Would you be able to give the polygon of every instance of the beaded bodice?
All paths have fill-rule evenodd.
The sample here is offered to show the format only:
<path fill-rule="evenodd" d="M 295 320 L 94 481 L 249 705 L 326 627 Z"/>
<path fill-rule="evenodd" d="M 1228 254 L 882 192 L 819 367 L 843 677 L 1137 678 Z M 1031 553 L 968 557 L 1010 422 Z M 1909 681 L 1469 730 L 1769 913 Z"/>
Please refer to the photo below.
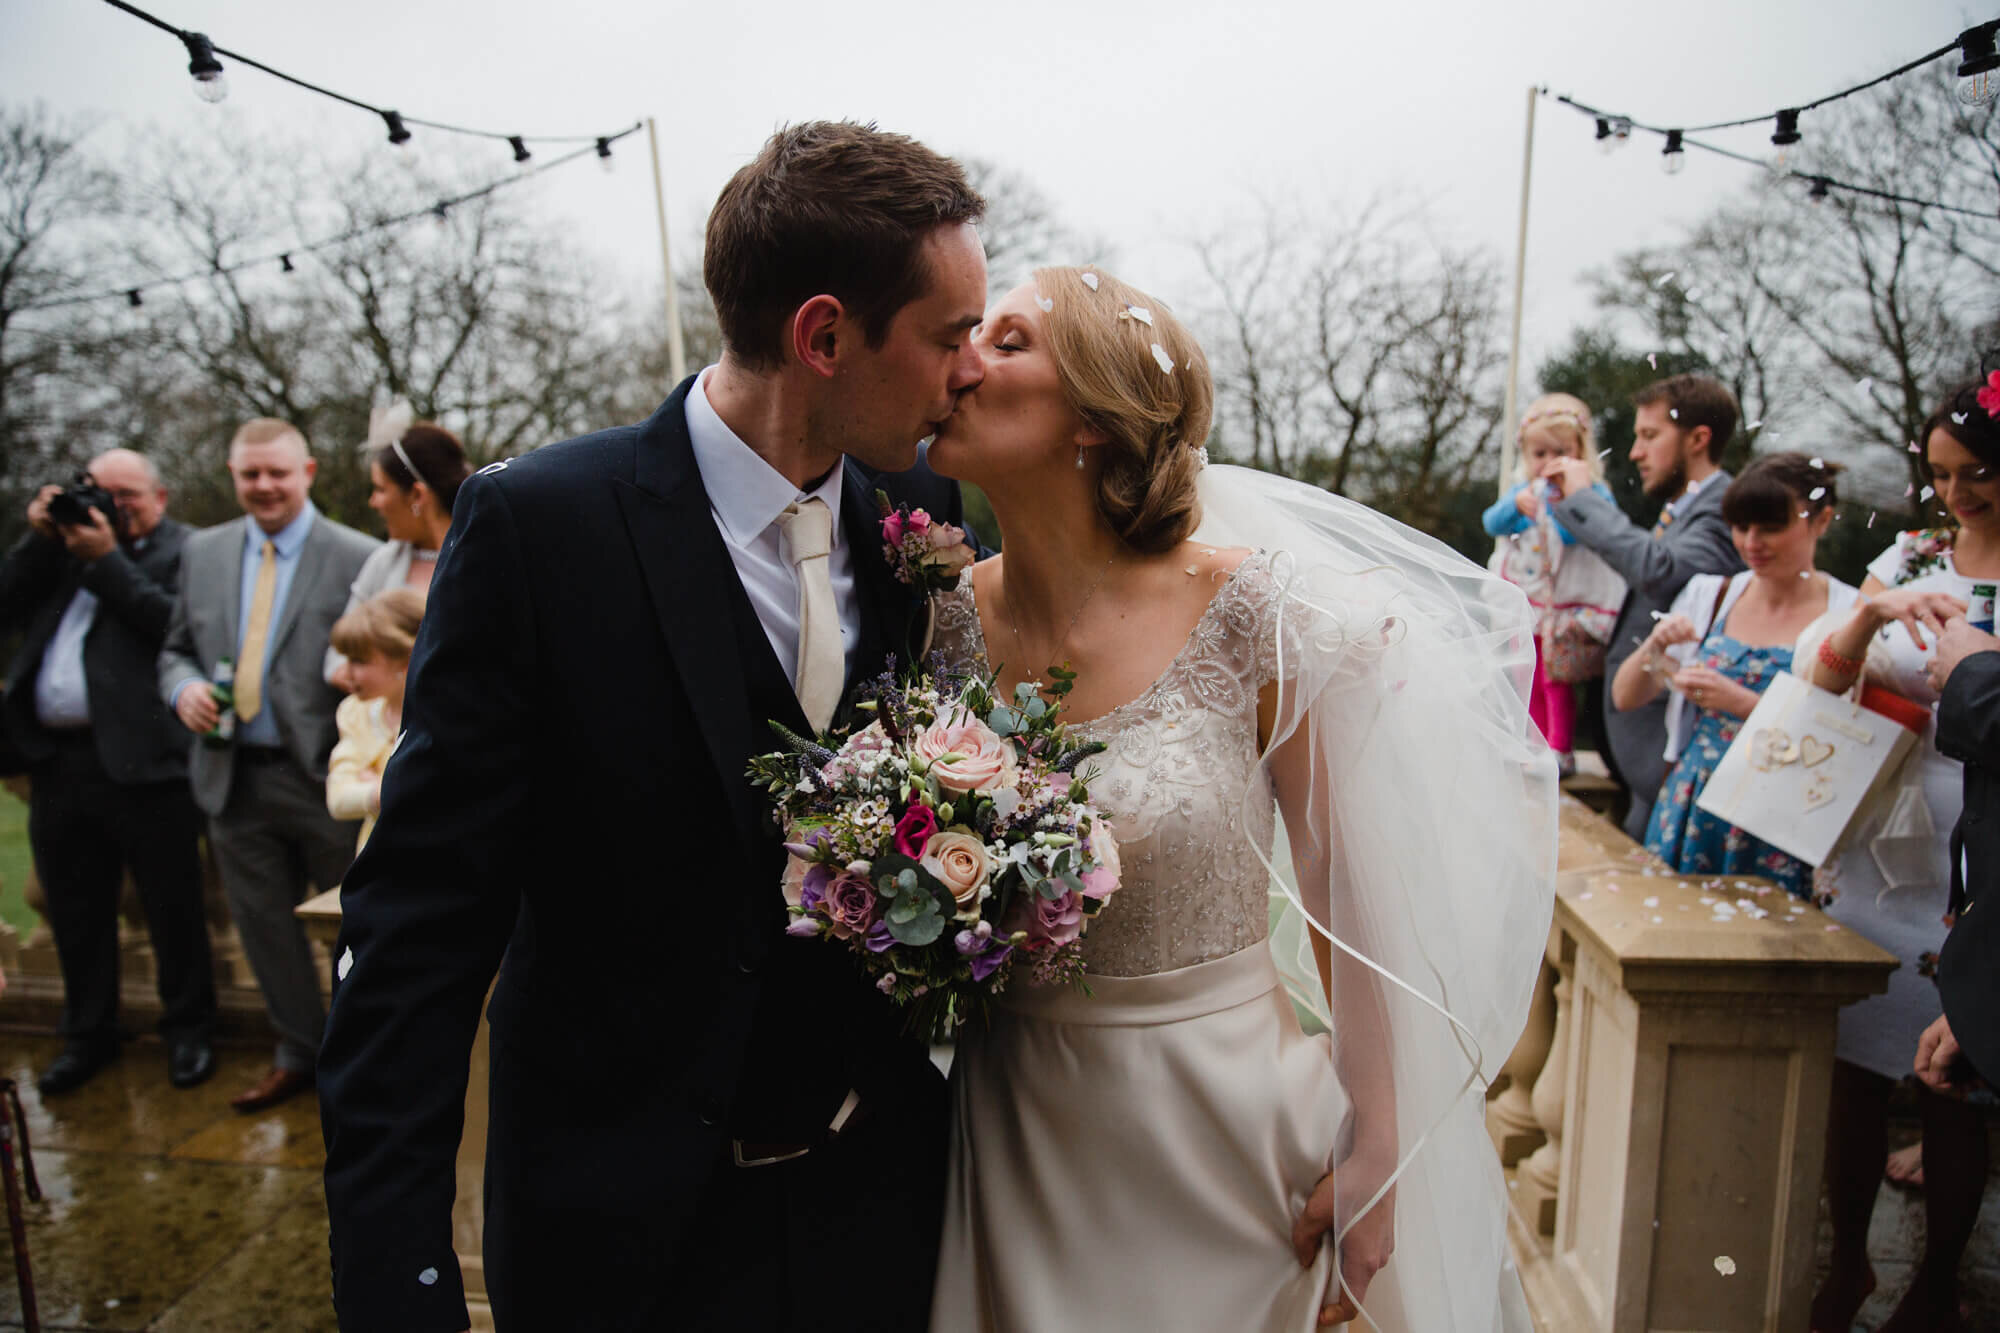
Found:
<path fill-rule="evenodd" d="M 1122 887 L 1091 925 L 1081 945 L 1089 973 L 1109 976 L 1151 975 L 1223 957 L 1263 940 L 1270 929 L 1266 870 L 1253 847 L 1271 848 L 1275 808 L 1268 781 L 1258 766 L 1258 691 L 1275 676 L 1273 613 L 1278 595 L 1266 554 L 1247 556 L 1219 590 L 1168 669 L 1141 694 L 1098 718 L 1072 725 L 1072 733 L 1109 746 L 1093 760 L 1092 800 L 1108 817 L 1121 849 Z M 939 599 L 934 645 L 953 663 L 984 662 L 986 648 L 969 577 Z"/>

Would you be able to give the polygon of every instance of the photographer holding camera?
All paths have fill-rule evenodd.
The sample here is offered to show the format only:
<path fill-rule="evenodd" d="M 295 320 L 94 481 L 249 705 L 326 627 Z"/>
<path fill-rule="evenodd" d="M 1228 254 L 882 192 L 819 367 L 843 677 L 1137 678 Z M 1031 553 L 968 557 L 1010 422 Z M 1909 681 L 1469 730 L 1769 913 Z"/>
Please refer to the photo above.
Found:
<path fill-rule="evenodd" d="M 153 463 L 135 452 L 118 448 L 99 456 L 73 486 L 45 485 L 27 509 L 30 530 L 0 564 L 0 634 L 22 632 L 21 646 L 8 672 L 0 714 L 33 779 L 28 832 L 64 979 L 64 1048 L 37 1080 L 43 1095 L 57 1095 L 82 1085 L 119 1053 L 118 901 L 124 874 L 130 870 L 146 917 L 156 959 L 170 1079 L 179 1088 L 199 1084 L 215 1069 L 209 1040 L 216 1005 L 198 851 L 201 822 L 187 781 L 190 738 L 156 693 L 156 662 L 171 616 L 187 528 L 166 516 L 167 492 Z"/>

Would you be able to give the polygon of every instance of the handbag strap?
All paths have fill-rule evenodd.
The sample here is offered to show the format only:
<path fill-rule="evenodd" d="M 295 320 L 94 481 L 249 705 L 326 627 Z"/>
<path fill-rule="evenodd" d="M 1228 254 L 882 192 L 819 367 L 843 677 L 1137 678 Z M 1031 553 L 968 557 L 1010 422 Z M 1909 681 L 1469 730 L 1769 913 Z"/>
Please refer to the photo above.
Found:
<path fill-rule="evenodd" d="M 1723 608 L 1734 582 L 1734 575 L 1724 575 L 1713 605 L 1711 609 L 1710 618 L 1702 636 L 1700 647 L 1705 647 L 1717 628 L 1723 614 Z"/>

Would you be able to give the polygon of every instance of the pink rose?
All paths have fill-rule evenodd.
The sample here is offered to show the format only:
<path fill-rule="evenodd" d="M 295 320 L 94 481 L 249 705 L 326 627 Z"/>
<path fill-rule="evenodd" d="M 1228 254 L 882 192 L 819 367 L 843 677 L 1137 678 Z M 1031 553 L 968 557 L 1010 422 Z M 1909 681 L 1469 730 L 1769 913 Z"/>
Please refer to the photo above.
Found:
<path fill-rule="evenodd" d="M 926 510 L 916 509 L 909 514 L 906 526 L 907 531 L 920 535 L 925 533 L 931 528 L 932 522 Z"/>
<path fill-rule="evenodd" d="M 911 749 L 915 757 L 926 763 L 942 788 L 958 792 L 984 791 L 1013 784 L 1017 766 L 1013 746 L 976 718 L 961 713 L 951 719 L 935 722 L 917 737 Z"/>
<path fill-rule="evenodd" d="M 849 871 L 842 871 L 827 885 L 820 909 L 829 919 L 828 933 L 836 938 L 845 939 L 855 935 L 865 935 L 875 916 L 877 899 L 873 886 L 867 878 Z"/>
<path fill-rule="evenodd" d="M 1037 893 L 1032 894 L 1032 905 L 1026 914 L 1027 920 L 1018 928 L 1026 929 L 1029 949 L 1059 946 L 1077 938 L 1081 932 L 1083 916 L 1080 895 L 1071 890 L 1052 900 Z"/>
<path fill-rule="evenodd" d="M 899 512 L 892 512 L 882 519 L 882 533 L 885 543 L 892 547 L 900 546 L 905 526 L 903 515 Z"/>
<path fill-rule="evenodd" d="M 920 863 L 945 886 L 962 912 L 976 905 L 989 873 L 986 845 L 978 836 L 960 826 L 936 833 L 930 840 Z"/>
<path fill-rule="evenodd" d="M 1120 884 L 1122 869 L 1118 845 L 1108 824 L 1102 817 L 1095 817 L 1086 844 L 1087 855 L 1097 864 L 1079 875 L 1084 887 L 1084 895 L 1094 899 L 1104 899 L 1116 891 Z"/>
<path fill-rule="evenodd" d="M 781 883 L 784 899 L 789 906 L 802 906 L 803 886 L 810 863 L 792 854 L 788 859 Z"/>
<path fill-rule="evenodd" d="M 936 815 L 930 808 L 920 803 L 913 803 L 898 822 L 894 834 L 895 847 L 902 855 L 915 859 L 923 857 L 927 843 L 937 831 Z"/>

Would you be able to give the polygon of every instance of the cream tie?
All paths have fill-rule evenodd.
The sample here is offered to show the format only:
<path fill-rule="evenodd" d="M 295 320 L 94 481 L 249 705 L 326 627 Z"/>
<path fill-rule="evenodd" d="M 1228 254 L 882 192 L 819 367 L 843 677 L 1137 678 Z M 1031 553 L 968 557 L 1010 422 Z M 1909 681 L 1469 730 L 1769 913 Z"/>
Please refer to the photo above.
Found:
<path fill-rule="evenodd" d="M 794 689 L 808 721 L 817 732 L 829 725 L 842 693 L 845 676 L 845 653 L 842 632 L 830 574 L 832 515 L 824 501 L 815 497 L 787 506 L 778 520 L 798 582 L 799 642 Z"/>
<path fill-rule="evenodd" d="M 277 580 L 275 543 L 267 539 L 263 543 L 250 611 L 243 636 L 234 687 L 234 710 L 241 722 L 248 723 L 260 713 L 262 705 L 261 692 L 267 645 Z"/>

